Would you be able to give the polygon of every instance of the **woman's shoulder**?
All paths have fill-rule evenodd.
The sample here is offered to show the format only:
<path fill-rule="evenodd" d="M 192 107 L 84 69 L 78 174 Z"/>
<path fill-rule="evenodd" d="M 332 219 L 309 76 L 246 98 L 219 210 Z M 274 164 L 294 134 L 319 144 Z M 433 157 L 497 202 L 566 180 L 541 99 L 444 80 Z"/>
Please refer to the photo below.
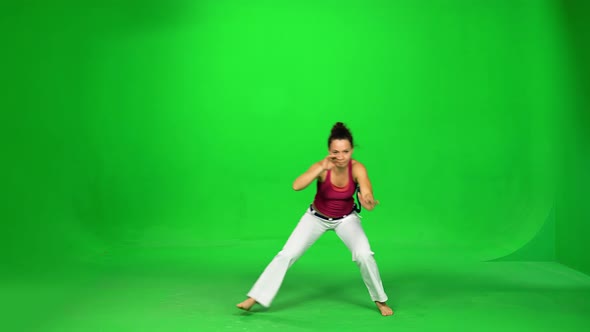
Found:
<path fill-rule="evenodd" d="M 351 160 L 353 169 L 356 168 L 364 168 L 364 165 L 360 162 L 357 160 L 353 159 Z"/>
<path fill-rule="evenodd" d="M 364 165 L 360 162 L 356 160 L 352 160 L 352 174 L 354 179 L 356 180 L 358 177 L 358 176 L 364 174 L 362 173 L 366 173 L 366 169 Z"/>

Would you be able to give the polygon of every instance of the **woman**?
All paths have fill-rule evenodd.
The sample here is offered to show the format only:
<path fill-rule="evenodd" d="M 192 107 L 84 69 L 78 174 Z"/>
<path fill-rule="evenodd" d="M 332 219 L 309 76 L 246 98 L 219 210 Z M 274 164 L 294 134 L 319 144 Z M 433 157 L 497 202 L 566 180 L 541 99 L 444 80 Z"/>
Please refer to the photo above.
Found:
<path fill-rule="evenodd" d="M 258 279 L 249 293 L 247 299 L 236 306 L 241 309 L 248 310 L 256 303 L 268 308 L 277 293 L 290 266 L 326 231 L 333 230 L 352 252 L 353 259 L 360 268 L 362 277 L 372 299 L 383 316 L 393 315 L 393 310 L 386 304 L 387 296 L 384 291 L 377 266 L 367 238 L 362 228 L 354 201 L 354 193 L 359 187 L 358 199 L 362 207 L 370 211 L 379 203 L 373 198 L 372 189 L 365 167 L 359 162 L 352 159 L 353 147 L 353 136 L 343 123 L 338 122 L 333 127 L 328 140 L 329 156 L 314 164 L 294 181 L 293 189 L 297 191 L 304 189 L 317 179 L 317 192 L 313 203 L 300 220 L 281 251 L 277 254 Z"/>

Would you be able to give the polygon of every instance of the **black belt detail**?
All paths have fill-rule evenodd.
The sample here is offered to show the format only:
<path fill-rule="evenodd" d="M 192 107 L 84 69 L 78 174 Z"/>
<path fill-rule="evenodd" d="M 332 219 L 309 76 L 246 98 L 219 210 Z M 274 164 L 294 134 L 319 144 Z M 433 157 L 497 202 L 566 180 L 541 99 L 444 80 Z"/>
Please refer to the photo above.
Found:
<path fill-rule="evenodd" d="M 353 207 L 353 210 L 348 214 L 344 216 L 338 217 L 329 217 L 322 214 L 313 208 L 313 204 L 310 204 L 310 212 L 314 215 L 322 219 L 330 221 L 339 220 L 344 218 L 348 216 L 357 210 L 356 203 Z"/>

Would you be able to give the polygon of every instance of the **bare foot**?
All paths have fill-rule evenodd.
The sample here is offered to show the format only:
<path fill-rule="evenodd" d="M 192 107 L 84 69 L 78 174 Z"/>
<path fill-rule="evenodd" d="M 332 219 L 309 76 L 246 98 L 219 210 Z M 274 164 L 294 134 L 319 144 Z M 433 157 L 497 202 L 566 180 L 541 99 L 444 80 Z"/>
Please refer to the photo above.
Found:
<path fill-rule="evenodd" d="M 393 311 L 385 302 L 381 302 L 375 301 L 376 304 L 378 308 L 383 316 L 388 316 L 393 315 Z"/>
<path fill-rule="evenodd" d="M 244 310 L 248 311 L 256 302 L 256 300 L 250 297 L 249 298 L 242 302 L 238 304 L 237 305 L 238 308 Z"/>

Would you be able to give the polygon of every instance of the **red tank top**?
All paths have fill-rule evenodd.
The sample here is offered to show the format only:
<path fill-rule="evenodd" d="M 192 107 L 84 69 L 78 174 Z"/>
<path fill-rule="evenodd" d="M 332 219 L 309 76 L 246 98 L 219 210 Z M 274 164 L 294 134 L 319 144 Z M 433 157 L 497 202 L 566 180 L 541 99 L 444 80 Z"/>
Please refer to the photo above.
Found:
<path fill-rule="evenodd" d="M 352 211 L 354 204 L 354 200 L 353 196 L 357 187 L 352 175 L 352 159 L 348 166 L 348 184 L 344 187 L 337 187 L 331 183 L 331 170 L 328 170 L 324 182 L 317 180 L 317 191 L 313 203 L 318 212 L 329 217 L 340 217 L 348 214 Z"/>

